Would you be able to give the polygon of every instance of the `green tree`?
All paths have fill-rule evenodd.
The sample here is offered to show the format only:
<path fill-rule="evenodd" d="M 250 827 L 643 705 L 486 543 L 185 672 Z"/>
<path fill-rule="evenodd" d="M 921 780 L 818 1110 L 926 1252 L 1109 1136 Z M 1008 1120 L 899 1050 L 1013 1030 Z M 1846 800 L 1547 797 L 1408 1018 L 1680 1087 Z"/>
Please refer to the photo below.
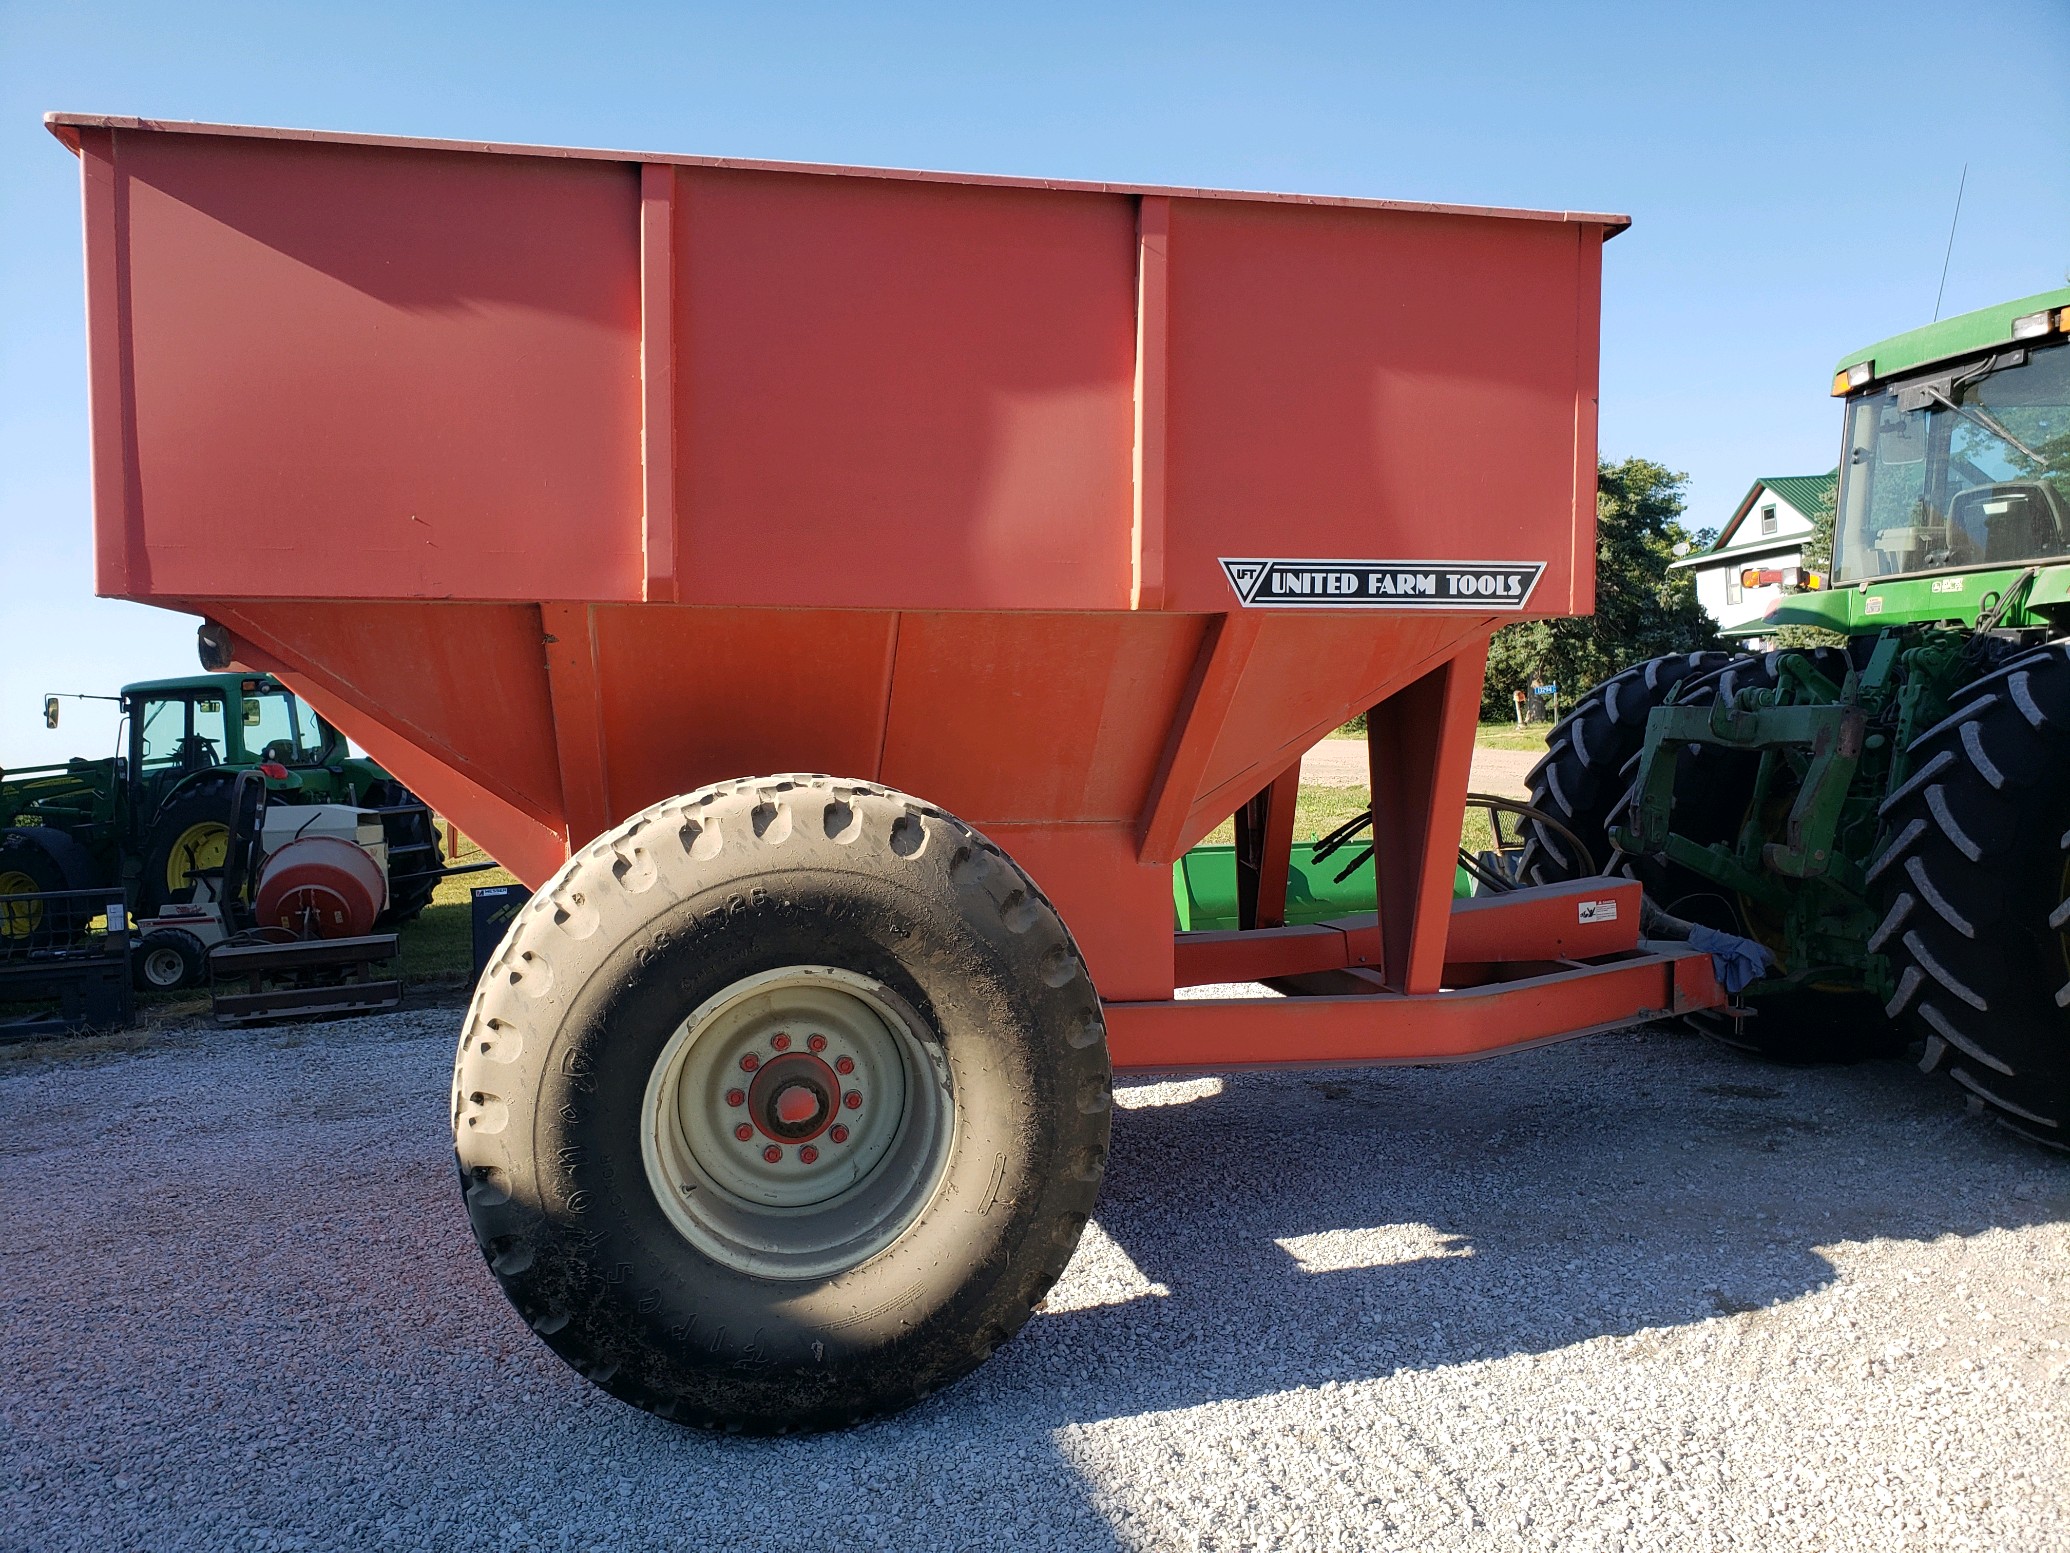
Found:
<path fill-rule="evenodd" d="M 1599 464 L 1595 611 L 1594 616 L 1523 622 L 1499 630 L 1491 641 L 1481 715 L 1493 721 L 1513 718 L 1513 692 L 1537 679 L 1557 685 L 1563 706 L 1630 663 L 1663 654 L 1717 647 L 1716 625 L 1697 600 L 1691 572 L 1667 570 L 1679 545 L 1696 548 L 1700 537 L 1683 524 L 1685 477 L 1649 460 L 1635 457 Z"/>

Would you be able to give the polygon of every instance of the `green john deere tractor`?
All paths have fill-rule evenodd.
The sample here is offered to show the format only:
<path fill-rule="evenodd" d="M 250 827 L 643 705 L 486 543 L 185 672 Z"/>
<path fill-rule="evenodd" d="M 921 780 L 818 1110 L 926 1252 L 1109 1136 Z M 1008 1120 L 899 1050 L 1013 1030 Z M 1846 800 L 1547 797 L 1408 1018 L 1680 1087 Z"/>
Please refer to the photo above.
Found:
<path fill-rule="evenodd" d="M 1634 665 L 1594 689 L 1560 722 L 1531 781 L 1534 804 L 1565 821 L 1573 836 L 1532 835 L 1519 869 L 1535 883 L 1612 869 L 1641 877 L 1651 898 L 1675 916 L 1759 940 L 1776 962 L 1748 991 L 1743 1041 L 1784 1060 L 1836 1060 L 1923 1043 L 1923 1069 L 1942 1072 L 2005 1125 L 2055 1147 L 2070 1147 L 2070 367 L 2070 289 L 1943 320 L 1843 358 L 1832 391 L 1846 400 L 1830 577 L 1803 575 L 1769 612 L 1765 627 L 1819 627 L 1833 644 L 1747 655 L 1697 653 Z"/>
<path fill-rule="evenodd" d="M 270 805 L 348 804 L 380 813 L 390 895 L 383 926 L 409 921 L 429 902 L 442 868 L 432 812 L 376 763 L 350 753 L 345 737 L 279 683 L 264 674 L 208 673 L 182 679 L 136 683 L 121 690 L 125 753 L 0 773 L 0 895 L 120 886 L 132 915 L 145 920 L 190 896 L 196 872 L 223 866 L 230 848 L 234 789 L 241 772 L 258 771 Z M 78 927 L 64 912 L 46 914 L 38 901 L 0 908 L 0 936 L 63 939 Z M 59 697 L 45 700 L 46 725 L 58 726 Z"/>

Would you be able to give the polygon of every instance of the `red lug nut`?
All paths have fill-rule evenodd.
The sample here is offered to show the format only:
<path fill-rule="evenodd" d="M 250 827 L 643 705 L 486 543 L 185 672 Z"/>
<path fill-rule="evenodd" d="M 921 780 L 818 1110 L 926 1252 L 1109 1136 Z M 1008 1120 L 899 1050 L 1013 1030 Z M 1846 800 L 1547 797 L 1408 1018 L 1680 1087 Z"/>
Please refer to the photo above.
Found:
<path fill-rule="evenodd" d="M 751 1052 L 741 1056 L 739 1065 L 744 1071 L 753 1072 L 760 1066 L 759 1056 Z"/>
<path fill-rule="evenodd" d="M 773 1144 L 766 1147 L 763 1151 L 763 1158 L 770 1163 L 778 1163 L 782 1158 L 782 1149 L 778 1146 Z"/>
<path fill-rule="evenodd" d="M 823 1051 L 827 1044 L 826 1038 L 822 1035 L 816 1033 L 809 1036 L 807 1044 L 810 1051 L 817 1053 Z"/>
<path fill-rule="evenodd" d="M 831 1140 L 836 1144 L 845 1143 L 849 1136 L 849 1130 L 845 1125 L 837 1124 L 830 1131 Z"/>
<path fill-rule="evenodd" d="M 772 1037 L 771 1044 L 774 1049 L 781 1051 L 788 1049 L 791 1043 L 791 1037 L 786 1033 L 779 1032 Z"/>
<path fill-rule="evenodd" d="M 734 1131 L 735 1138 L 741 1141 L 747 1141 L 752 1138 L 754 1130 L 751 1125 L 745 1123 L 737 1125 Z"/>
<path fill-rule="evenodd" d="M 843 1097 L 843 1102 L 848 1109 L 859 1109 L 862 1103 L 862 1097 L 859 1091 L 848 1091 Z"/>
<path fill-rule="evenodd" d="M 854 1070 L 855 1065 L 853 1059 L 845 1055 L 838 1058 L 835 1063 L 836 1071 L 843 1075 L 851 1074 Z"/>
<path fill-rule="evenodd" d="M 743 1090 L 735 1088 L 727 1091 L 724 1102 L 730 1107 L 739 1107 L 745 1103 L 746 1095 Z"/>
<path fill-rule="evenodd" d="M 801 1147 L 799 1151 L 799 1158 L 801 1162 L 810 1165 L 818 1159 L 818 1149 L 812 1145 L 808 1144 Z"/>

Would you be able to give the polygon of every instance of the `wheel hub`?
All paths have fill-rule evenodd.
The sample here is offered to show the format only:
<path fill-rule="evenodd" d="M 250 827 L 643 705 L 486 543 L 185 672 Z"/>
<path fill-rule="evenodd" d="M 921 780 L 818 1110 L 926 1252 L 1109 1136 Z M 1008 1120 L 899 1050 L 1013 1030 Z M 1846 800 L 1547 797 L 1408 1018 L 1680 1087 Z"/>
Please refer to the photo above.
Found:
<path fill-rule="evenodd" d="M 642 1125 L 642 1151 L 657 1199 L 684 1236 L 720 1261 L 765 1276 L 819 1276 L 855 1265 L 894 1241 L 924 1206 L 946 1167 L 953 1124 L 945 1062 L 914 1010 L 878 982 L 828 967 L 796 967 L 744 979 L 701 1006 L 676 1030 L 650 1076 Z"/>

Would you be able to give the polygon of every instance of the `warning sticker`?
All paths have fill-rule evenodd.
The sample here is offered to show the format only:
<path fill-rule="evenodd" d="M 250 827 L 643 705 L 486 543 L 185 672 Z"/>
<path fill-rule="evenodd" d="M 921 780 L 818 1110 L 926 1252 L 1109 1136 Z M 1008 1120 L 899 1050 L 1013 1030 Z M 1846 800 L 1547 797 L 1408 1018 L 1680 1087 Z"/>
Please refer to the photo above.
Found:
<path fill-rule="evenodd" d="M 1240 602 L 1250 607 L 1361 608 L 1409 608 L 1471 610 L 1522 610 L 1546 566 L 1541 562 L 1475 562 L 1267 559 L 1221 559 L 1220 563 Z"/>
<path fill-rule="evenodd" d="M 1582 900 L 1578 905 L 1578 921 L 1582 924 L 1613 921 L 1618 918 L 1618 907 L 1616 899 Z"/>

